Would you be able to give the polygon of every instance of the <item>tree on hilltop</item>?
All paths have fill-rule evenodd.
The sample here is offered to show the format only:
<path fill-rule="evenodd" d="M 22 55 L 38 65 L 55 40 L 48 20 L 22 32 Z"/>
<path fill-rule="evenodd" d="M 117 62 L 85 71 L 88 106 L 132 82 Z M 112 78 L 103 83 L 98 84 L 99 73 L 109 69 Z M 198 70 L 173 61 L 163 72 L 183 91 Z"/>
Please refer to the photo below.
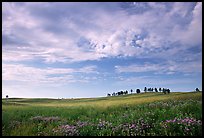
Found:
<path fill-rule="evenodd" d="M 199 92 L 200 91 L 197 87 L 196 90 L 196 92 Z"/>
<path fill-rule="evenodd" d="M 147 92 L 147 87 L 145 87 L 144 90 L 144 92 Z"/>
<path fill-rule="evenodd" d="M 133 90 L 131 89 L 130 91 L 132 95 Z"/>

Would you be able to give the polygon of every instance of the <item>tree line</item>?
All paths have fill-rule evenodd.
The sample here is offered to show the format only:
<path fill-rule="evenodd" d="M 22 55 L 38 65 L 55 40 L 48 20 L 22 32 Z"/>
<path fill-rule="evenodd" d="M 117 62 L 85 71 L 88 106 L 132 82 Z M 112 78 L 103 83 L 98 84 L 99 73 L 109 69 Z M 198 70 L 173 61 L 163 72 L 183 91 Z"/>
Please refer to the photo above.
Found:
<path fill-rule="evenodd" d="M 112 94 L 110 93 L 107 94 L 107 96 L 114 96 L 125 95 L 129 93 L 128 90 L 122 91 L 122 90 L 118 92 L 113 92 Z M 140 93 L 140 89 L 136 89 L 135 93 L 136 91 L 136 93 Z M 130 91 L 131 95 L 133 93 L 133 89 L 131 89 Z"/>
<path fill-rule="evenodd" d="M 165 94 L 169 94 L 170 93 L 170 89 L 168 88 L 158 88 L 160 89 L 154 88 L 149 88 L 145 87 L 144 90 L 144 92 L 163 92 Z M 124 90 L 122 90 L 118 92 L 108 93 L 107 92 L 107 96 L 114 96 L 125 95 L 129 93 L 128 90 L 122 91 Z M 139 93 L 137 94 L 141 93 L 140 89 L 136 89 L 135 92 L 135 93 Z M 130 92 L 130 94 L 134 93 L 133 89 L 131 89 Z"/>
<path fill-rule="evenodd" d="M 168 93 L 170 93 L 170 89 L 168 88 L 162 88 L 160 87 L 159 89 L 155 88 L 149 88 L 145 87 L 144 90 L 144 92 L 162 92 L 165 94 Z M 158 90 L 159 90 L 160 91 L 158 91 Z"/>

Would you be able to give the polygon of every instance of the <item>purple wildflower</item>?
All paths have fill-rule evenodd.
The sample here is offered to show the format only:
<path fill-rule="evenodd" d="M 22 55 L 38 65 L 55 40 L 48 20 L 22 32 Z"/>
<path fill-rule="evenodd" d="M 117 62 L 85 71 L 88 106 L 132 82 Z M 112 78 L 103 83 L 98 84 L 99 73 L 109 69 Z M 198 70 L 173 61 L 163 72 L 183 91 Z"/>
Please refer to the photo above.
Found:
<path fill-rule="evenodd" d="M 78 136 L 79 134 L 79 133 L 76 126 L 68 125 L 69 124 L 65 125 L 62 125 L 57 128 L 58 129 L 53 129 L 53 132 L 56 133 L 61 133 L 62 135 L 69 136 Z"/>

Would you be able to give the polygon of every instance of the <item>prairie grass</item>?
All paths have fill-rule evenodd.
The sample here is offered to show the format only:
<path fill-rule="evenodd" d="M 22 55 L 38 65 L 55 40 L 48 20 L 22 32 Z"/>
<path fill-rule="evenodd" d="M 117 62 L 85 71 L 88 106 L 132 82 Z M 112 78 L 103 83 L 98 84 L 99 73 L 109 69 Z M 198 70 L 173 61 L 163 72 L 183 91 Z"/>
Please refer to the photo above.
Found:
<path fill-rule="evenodd" d="M 45 136 L 62 135 L 69 136 L 73 135 L 92 136 L 121 136 L 119 135 L 128 136 L 145 136 L 149 135 L 154 136 L 198 136 L 202 135 L 202 92 L 179 92 L 170 94 L 156 93 L 150 93 L 132 94 L 121 96 L 110 97 L 92 98 L 70 99 L 24 99 L 22 98 L 10 99 L 6 102 L 4 98 L 2 101 L 2 135 L 7 136 L 7 135 L 12 136 L 16 135 L 21 136 L 37 136 L 41 135 Z M 173 121 L 167 122 L 170 120 L 175 120 Z"/>

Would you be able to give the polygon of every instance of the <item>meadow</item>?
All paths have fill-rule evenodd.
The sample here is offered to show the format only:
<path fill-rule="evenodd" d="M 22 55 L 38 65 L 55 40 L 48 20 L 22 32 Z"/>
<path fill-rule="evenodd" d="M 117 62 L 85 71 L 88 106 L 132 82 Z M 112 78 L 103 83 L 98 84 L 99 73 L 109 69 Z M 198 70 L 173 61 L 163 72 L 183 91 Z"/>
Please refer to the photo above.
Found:
<path fill-rule="evenodd" d="M 68 99 L 45 99 L 13 98 L 7 100 L 2 98 L 2 135 L 5 136 L 202 136 L 202 92 L 173 92 L 169 94 L 165 94 L 157 92 L 146 92 L 148 93 L 132 94 L 117 96 L 94 98 Z"/>

